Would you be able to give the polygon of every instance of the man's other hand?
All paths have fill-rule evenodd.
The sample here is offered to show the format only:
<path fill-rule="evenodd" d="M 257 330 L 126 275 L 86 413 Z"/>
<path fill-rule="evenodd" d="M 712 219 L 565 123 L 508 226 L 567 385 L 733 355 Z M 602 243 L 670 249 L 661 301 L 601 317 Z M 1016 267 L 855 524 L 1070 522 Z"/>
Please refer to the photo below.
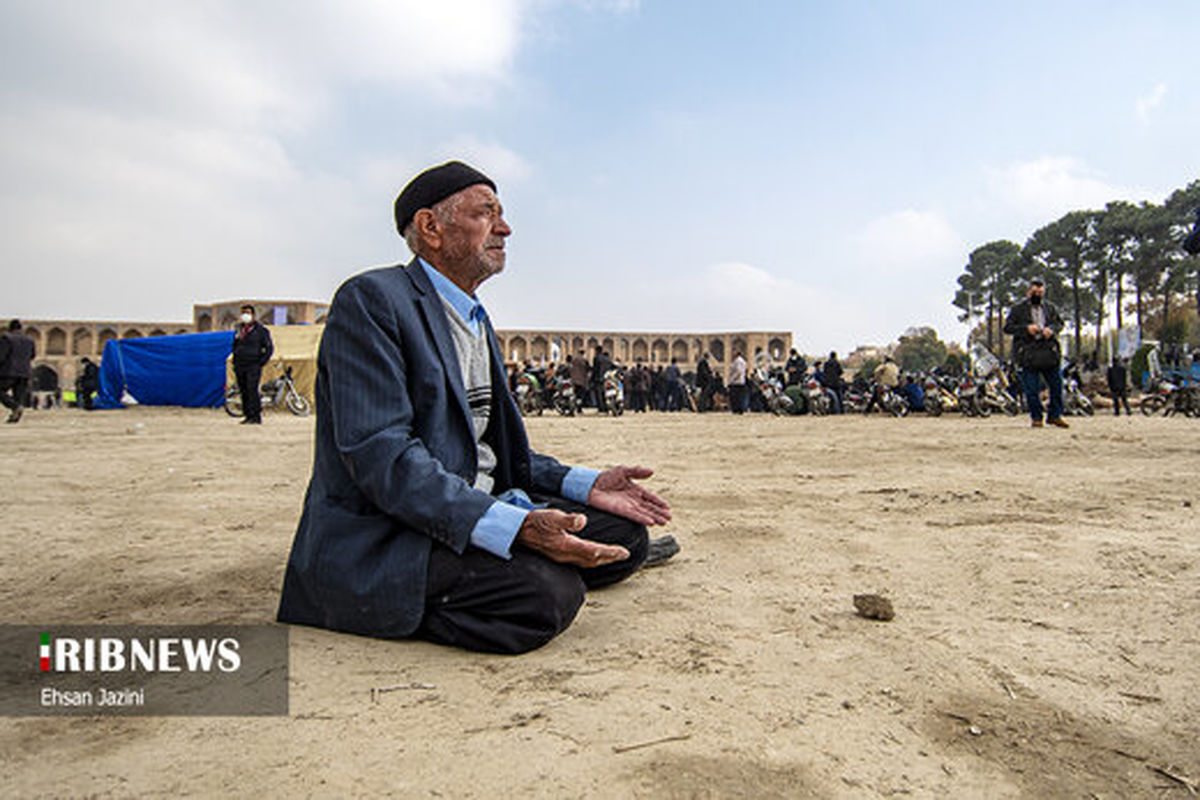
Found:
<path fill-rule="evenodd" d="M 557 562 L 584 567 L 595 567 L 627 559 L 631 553 L 624 547 L 593 542 L 573 535 L 585 527 L 587 520 L 584 514 L 570 514 L 554 509 L 535 509 L 528 513 L 517 534 L 517 542 Z"/>
<path fill-rule="evenodd" d="M 604 471 L 596 478 L 587 500 L 587 505 L 631 520 L 648 526 L 665 524 L 671 520 L 670 505 L 664 500 L 636 483 L 634 479 L 645 479 L 653 475 L 653 470 L 639 466 L 619 466 Z"/>

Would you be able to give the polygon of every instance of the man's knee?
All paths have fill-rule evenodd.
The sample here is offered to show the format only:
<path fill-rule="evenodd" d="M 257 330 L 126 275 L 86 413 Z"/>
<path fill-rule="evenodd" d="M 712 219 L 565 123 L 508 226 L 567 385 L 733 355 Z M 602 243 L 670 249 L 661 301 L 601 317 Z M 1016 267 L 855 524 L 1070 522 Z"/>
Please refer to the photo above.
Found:
<path fill-rule="evenodd" d="M 576 570 L 527 551 L 514 552 L 513 559 L 497 570 L 470 570 L 473 580 L 427 598 L 426 612 L 419 633 L 423 638 L 471 650 L 508 654 L 519 654 L 539 648 L 567 629 L 573 621 L 584 601 L 585 586 Z"/>

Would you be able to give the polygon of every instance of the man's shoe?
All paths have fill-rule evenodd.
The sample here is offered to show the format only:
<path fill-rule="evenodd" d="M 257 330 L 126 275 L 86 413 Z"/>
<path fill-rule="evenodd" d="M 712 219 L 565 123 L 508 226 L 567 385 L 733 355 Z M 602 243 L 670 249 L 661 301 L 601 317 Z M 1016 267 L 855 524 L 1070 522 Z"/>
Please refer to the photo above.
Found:
<path fill-rule="evenodd" d="M 678 553 L 681 548 L 673 536 L 669 534 L 650 540 L 646 558 L 642 564 L 643 568 L 647 568 L 661 565 Z"/>
<path fill-rule="evenodd" d="M 1071 427 L 1065 420 L 1060 417 L 1056 418 L 1050 419 L 1047 421 L 1053 426 L 1065 429 Z"/>
<path fill-rule="evenodd" d="M 19 405 L 12 409 L 9 416 L 6 421 L 9 423 L 17 423 L 21 419 L 23 412 L 23 408 Z"/>
<path fill-rule="evenodd" d="M 1032 427 L 1039 428 L 1043 427 L 1043 421 L 1039 419 L 1032 420 Z"/>

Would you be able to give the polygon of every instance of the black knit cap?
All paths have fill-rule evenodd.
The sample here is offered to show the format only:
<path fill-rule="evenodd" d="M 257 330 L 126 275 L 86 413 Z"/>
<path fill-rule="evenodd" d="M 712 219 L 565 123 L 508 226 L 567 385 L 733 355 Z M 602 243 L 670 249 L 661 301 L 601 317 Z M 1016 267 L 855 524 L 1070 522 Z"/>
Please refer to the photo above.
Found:
<path fill-rule="evenodd" d="M 489 186 L 493 191 L 498 191 L 495 183 L 485 175 L 467 164 L 456 160 L 426 170 L 413 178 L 401 192 L 395 201 L 394 212 L 397 229 L 403 237 L 404 231 L 418 210 L 431 207 L 446 198 L 468 187 L 481 184 Z"/>

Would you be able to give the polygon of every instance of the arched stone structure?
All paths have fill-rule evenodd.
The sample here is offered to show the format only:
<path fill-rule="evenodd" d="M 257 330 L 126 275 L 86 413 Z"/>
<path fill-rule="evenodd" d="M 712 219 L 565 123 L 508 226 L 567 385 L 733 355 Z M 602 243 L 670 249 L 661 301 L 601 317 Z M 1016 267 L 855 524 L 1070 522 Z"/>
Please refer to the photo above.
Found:
<path fill-rule="evenodd" d="M 67 354 L 67 332 L 62 328 L 57 326 L 52 328 L 47 332 L 46 339 L 45 354 L 51 356 L 61 356 Z"/>
<path fill-rule="evenodd" d="M 139 329 L 135 328 L 129 328 L 124 331 L 121 338 L 128 339 L 143 338 L 143 335 Z"/>
<path fill-rule="evenodd" d="M 33 391 L 46 391 L 53 392 L 60 388 L 60 377 L 57 370 L 48 363 L 38 363 L 32 368 L 30 383 L 30 389 Z"/>
<path fill-rule="evenodd" d="M 535 361 L 545 362 L 549 357 L 549 351 L 547 339 L 543 336 L 535 336 L 530 343 L 529 357 Z"/>
<path fill-rule="evenodd" d="M 649 350 L 647 342 L 644 338 L 639 338 L 634 339 L 632 347 L 632 358 L 634 362 L 641 361 L 649 361 Z"/>
<path fill-rule="evenodd" d="M 681 364 L 686 364 L 690 362 L 687 342 L 683 339 L 679 338 L 672 343 L 671 350 L 671 357 Z"/>
<path fill-rule="evenodd" d="M 658 364 L 665 364 L 669 359 L 669 349 L 666 339 L 658 338 L 653 341 L 651 345 L 651 363 Z"/>
<path fill-rule="evenodd" d="M 92 331 L 89 327 L 78 327 L 72 334 L 72 339 L 71 354 L 77 356 L 86 356 L 94 353 L 94 339 Z"/>
<path fill-rule="evenodd" d="M 522 363 L 527 359 L 527 351 L 526 342 L 524 338 L 520 336 L 514 336 L 509 341 L 509 347 L 508 356 L 511 361 Z"/>

